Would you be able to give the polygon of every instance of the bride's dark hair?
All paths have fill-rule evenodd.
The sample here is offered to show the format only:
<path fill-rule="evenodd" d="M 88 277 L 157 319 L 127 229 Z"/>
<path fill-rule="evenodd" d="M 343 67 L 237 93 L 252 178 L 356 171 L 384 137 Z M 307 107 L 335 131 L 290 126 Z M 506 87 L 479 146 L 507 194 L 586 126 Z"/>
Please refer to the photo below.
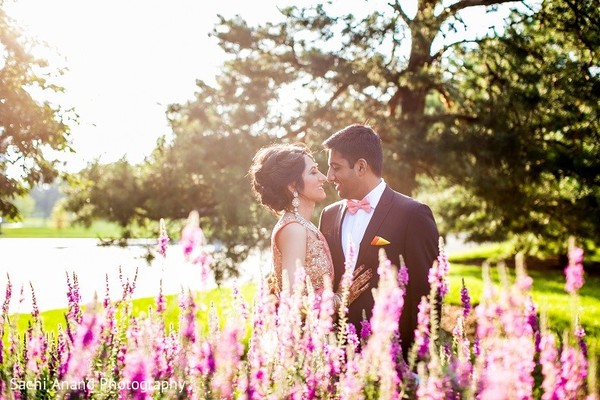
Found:
<path fill-rule="evenodd" d="M 260 203 L 275 213 L 279 213 L 289 208 L 293 197 L 288 188 L 291 183 L 300 192 L 303 188 L 303 182 L 302 175 L 306 166 L 304 155 L 313 156 L 307 146 L 302 143 L 295 144 L 277 144 L 262 148 L 255 154 L 249 173 L 251 180 L 253 193 Z"/>

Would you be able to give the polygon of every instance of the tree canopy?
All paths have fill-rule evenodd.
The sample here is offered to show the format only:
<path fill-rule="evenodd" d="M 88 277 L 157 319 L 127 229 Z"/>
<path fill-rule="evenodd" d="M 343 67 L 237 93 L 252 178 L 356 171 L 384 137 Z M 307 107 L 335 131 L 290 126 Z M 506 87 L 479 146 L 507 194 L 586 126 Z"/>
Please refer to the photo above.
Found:
<path fill-rule="evenodd" d="M 46 61 L 34 56 L 31 51 L 31 45 L 5 13 L 0 2 L 0 216 L 14 218 L 18 216 L 18 210 L 14 202 L 15 198 L 24 194 L 35 184 L 52 182 L 58 174 L 56 161 L 49 158 L 49 150 L 65 151 L 69 149 L 69 129 L 67 122 L 73 115 L 58 106 L 35 97 L 31 93 L 52 92 L 59 92 L 63 89 L 51 83 L 51 75 L 61 71 L 51 71 Z"/>
<path fill-rule="evenodd" d="M 458 113 L 477 116 L 473 121 L 462 121 L 454 125 L 436 125 L 431 129 L 439 138 L 439 151 L 446 161 L 436 173 L 449 179 L 444 185 L 449 186 L 452 199 L 447 196 L 438 197 L 441 216 L 452 223 L 451 230 L 469 233 L 471 238 L 480 240 L 501 239 L 515 235 L 522 242 L 535 248 L 542 244 L 564 244 L 570 235 L 594 241 L 600 237 L 600 69 L 600 11 L 593 1 L 552 0 L 544 2 L 539 12 L 531 15 L 513 14 L 504 36 L 482 42 L 477 48 L 461 49 L 452 60 L 451 83 L 455 90 L 455 107 Z M 457 194 L 457 185 L 467 193 Z"/>

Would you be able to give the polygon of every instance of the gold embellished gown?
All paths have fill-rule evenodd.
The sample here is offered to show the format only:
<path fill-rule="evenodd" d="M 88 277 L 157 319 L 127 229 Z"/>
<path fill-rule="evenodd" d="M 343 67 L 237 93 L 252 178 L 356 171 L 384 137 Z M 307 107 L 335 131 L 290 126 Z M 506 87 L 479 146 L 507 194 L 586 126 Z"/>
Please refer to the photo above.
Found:
<path fill-rule="evenodd" d="M 271 244 L 273 267 L 272 275 L 274 273 L 275 282 L 271 282 L 272 289 L 277 294 L 282 288 L 282 255 L 276 243 L 276 237 L 282 228 L 291 223 L 297 223 L 303 226 L 307 231 L 306 256 L 304 263 L 306 274 L 309 278 L 316 292 L 322 292 L 326 277 L 332 283 L 334 272 L 333 263 L 328 245 L 323 235 L 314 224 L 297 214 L 287 212 L 282 216 L 273 229 L 271 239 Z M 289 279 L 294 279 L 294 277 L 289 277 Z"/>

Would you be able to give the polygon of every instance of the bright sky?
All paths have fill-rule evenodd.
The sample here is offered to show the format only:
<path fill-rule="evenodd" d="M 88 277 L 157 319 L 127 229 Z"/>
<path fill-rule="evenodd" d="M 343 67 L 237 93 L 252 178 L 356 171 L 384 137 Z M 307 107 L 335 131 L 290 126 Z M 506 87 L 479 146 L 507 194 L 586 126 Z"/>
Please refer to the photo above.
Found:
<path fill-rule="evenodd" d="M 79 116 L 79 125 L 72 127 L 72 140 L 76 153 L 67 157 L 67 170 L 76 171 L 95 158 L 105 162 L 114 161 L 125 155 L 130 162 L 139 162 L 152 151 L 158 137 L 169 132 L 165 116 L 166 105 L 193 99 L 196 78 L 210 82 L 217 73 L 224 56 L 215 39 L 208 36 L 217 21 L 217 14 L 228 16 L 239 14 L 251 24 L 279 20 L 281 16 L 276 8 L 289 4 L 306 5 L 315 2 L 308 0 L 221 0 L 217 1 L 191 0 L 16 0 L 4 2 L 4 8 L 23 28 L 27 35 L 46 42 L 62 55 L 62 63 L 69 68 L 62 84 L 66 89 L 65 105 L 74 106 Z M 346 0 L 342 3 L 345 10 L 356 10 L 365 6 L 365 0 Z M 487 20 L 478 19 L 478 30 L 485 30 L 490 25 Z M 380 6 L 389 7 L 386 2 L 375 2 Z"/>

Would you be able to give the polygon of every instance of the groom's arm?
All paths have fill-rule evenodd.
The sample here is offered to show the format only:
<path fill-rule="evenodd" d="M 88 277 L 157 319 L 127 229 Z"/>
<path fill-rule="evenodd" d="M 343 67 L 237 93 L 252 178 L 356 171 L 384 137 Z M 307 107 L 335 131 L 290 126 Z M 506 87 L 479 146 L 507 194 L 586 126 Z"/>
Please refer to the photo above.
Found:
<path fill-rule="evenodd" d="M 405 298 L 405 303 L 401 319 L 401 335 L 405 356 L 409 349 L 404 346 L 412 346 L 414 339 L 414 331 L 417 326 L 418 305 L 422 296 L 427 296 L 429 292 L 428 274 L 433 262 L 437 259 L 438 253 L 439 234 L 435 220 L 429 206 L 418 202 L 410 213 L 405 242 L 405 251 L 404 260 L 409 272 L 409 281 Z"/>

